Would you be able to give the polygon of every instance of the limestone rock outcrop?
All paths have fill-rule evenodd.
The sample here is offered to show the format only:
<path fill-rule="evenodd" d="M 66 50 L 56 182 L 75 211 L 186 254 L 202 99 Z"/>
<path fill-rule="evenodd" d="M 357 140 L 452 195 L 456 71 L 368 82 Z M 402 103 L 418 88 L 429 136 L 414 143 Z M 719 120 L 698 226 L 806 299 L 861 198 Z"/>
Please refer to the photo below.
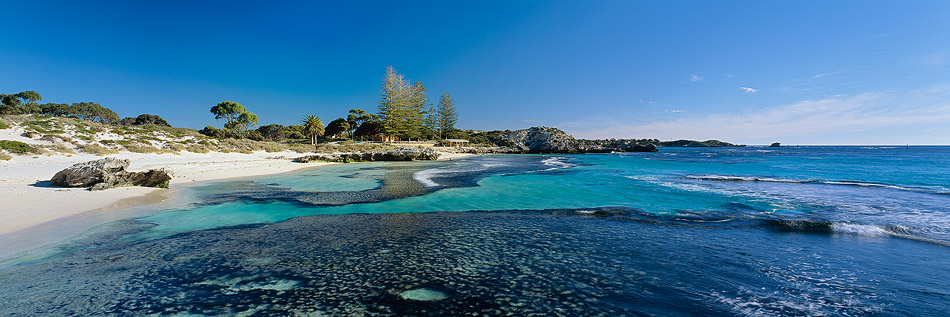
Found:
<path fill-rule="evenodd" d="M 126 170 L 130 163 L 129 159 L 118 159 L 110 157 L 98 160 L 78 163 L 55 174 L 51 180 L 54 185 L 66 187 L 87 187 L 91 190 L 100 190 L 125 186 L 137 186 L 167 188 L 172 177 L 171 172 L 164 169 L 155 169 L 143 172 L 130 172 Z"/>

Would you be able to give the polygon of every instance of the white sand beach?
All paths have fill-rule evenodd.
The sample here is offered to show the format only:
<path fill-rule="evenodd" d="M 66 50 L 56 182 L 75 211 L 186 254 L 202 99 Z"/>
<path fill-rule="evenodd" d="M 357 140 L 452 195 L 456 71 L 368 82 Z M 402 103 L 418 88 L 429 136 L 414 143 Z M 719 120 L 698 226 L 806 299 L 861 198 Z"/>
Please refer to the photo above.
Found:
<path fill-rule="evenodd" d="M 0 162 L 0 199 L 3 203 L 0 214 L 0 236 L 12 233 L 58 219 L 106 208 L 122 207 L 121 202 L 127 198 L 146 195 L 164 189 L 139 187 L 127 187 L 98 191 L 89 191 L 84 188 L 65 188 L 53 186 L 48 182 L 55 173 L 74 164 L 104 158 L 89 154 L 78 154 L 70 156 L 16 156 L 12 160 Z M 218 153 L 198 154 L 187 152 L 179 154 L 144 154 L 124 152 L 107 157 L 123 158 L 131 160 L 130 171 L 140 171 L 159 168 L 165 168 L 173 172 L 172 186 L 203 181 L 281 173 L 331 164 L 327 163 L 315 163 L 303 164 L 290 162 L 290 158 L 301 155 L 291 152 L 241 154 L 237 153 Z"/>
<path fill-rule="evenodd" d="M 53 186 L 48 182 L 57 172 L 74 164 L 104 158 L 99 156 L 82 153 L 69 156 L 58 155 L 48 156 L 16 156 L 8 161 L 0 161 L 0 201 L 4 202 L 0 208 L 0 237 L 52 221 L 93 211 L 99 211 L 161 201 L 162 195 L 152 195 L 151 199 L 128 199 L 135 197 L 143 197 L 151 193 L 158 194 L 165 189 L 138 187 L 125 187 L 99 191 L 89 191 L 84 188 L 66 188 Z M 261 151 L 250 154 L 212 152 L 205 154 L 186 152 L 179 154 L 146 154 L 126 152 L 105 156 L 131 160 L 130 171 L 139 171 L 161 168 L 173 171 L 172 187 L 203 181 L 276 174 L 328 165 L 337 163 L 293 163 L 290 159 L 304 155 L 293 152 L 280 152 L 270 153 Z M 440 152 L 440 160 L 458 159 L 472 154 Z"/>

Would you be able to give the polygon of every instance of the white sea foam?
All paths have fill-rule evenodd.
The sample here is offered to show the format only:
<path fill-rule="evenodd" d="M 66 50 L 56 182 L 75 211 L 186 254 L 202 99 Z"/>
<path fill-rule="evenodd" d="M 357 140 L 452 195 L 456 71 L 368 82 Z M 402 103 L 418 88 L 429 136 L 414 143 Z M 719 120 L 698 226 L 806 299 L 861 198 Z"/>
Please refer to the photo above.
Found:
<path fill-rule="evenodd" d="M 848 234 L 871 237 L 878 236 L 885 236 L 893 234 L 893 233 L 882 227 L 874 225 L 841 222 L 839 223 L 832 223 L 831 228 L 832 232 L 843 234 Z"/>
<path fill-rule="evenodd" d="M 416 172 L 412 175 L 413 179 L 417 181 L 427 187 L 433 187 L 439 186 L 441 185 L 431 179 L 442 173 L 441 169 L 433 168 L 434 169 L 429 169 Z"/>
<path fill-rule="evenodd" d="M 831 185 L 840 185 L 866 187 L 885 188 L 898 190 L 930 193 L 939 194 L 950 194 L 950 190 L 942 187 L 932 187 L 926 188 L 922 187 L 902 186 L 898 185 L 855 181 L 826 181 L 811 179 L 794 179 L 748 176 L 714 175 L 688 175 L 683 178 L 691 179 L 713 181 L 758 182 L 787 183 L 811 183 Z"/>
<path fill-rule="evenodd" d="M 542 163 L 546 166 L 552 166 L 541 171 L 548 171 L 552 170 L 569 168 L 576 167 L 576 165 L 568 163 L 564 161 L 565 157 L 552 157 L 542 160 Z"/>

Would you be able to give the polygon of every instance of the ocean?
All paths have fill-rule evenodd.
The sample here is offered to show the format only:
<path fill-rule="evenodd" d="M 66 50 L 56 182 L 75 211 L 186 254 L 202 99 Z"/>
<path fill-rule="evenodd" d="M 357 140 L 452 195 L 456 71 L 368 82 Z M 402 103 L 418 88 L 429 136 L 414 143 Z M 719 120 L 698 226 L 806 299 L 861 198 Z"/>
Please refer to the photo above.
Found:
<path fill-rule="evenodd" d="M 177 189 L 170 205 L 122 212 L 123 218 L 104 220 L 67 242 L 0 263 L 0 315 L 269 315 L 661 315 L 944 315 L 950 312 L 950 147 L 902 146 L 661 148 L 659 152 L 570 155 L 485 155 L 450 161 L 341 164 L 278 175 L 214 182 Z"/>

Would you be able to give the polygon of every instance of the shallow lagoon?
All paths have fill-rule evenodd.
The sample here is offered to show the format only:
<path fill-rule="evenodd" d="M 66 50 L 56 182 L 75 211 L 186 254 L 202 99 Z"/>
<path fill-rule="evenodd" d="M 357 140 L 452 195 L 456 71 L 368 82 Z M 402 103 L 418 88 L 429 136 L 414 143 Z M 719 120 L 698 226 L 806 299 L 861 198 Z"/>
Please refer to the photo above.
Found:
<path fill-rule="evenodd" d="M 185 190 L 182 199 L 198 203 L 102 225 L 54 256 L 0 268 L 0 312 L 26 314 L 231 314 L 246 313 L 383 314 L 540 313 L 566 315 L 669 314 L 932 314 L 950 309 L 950 250 L 948 246 L 948 148 L 823 148 L 665 149 L 661 152 L 564 156 L 484 156 L 450 162 L 347 164 L 290 174 L 214 183 Z"/>

